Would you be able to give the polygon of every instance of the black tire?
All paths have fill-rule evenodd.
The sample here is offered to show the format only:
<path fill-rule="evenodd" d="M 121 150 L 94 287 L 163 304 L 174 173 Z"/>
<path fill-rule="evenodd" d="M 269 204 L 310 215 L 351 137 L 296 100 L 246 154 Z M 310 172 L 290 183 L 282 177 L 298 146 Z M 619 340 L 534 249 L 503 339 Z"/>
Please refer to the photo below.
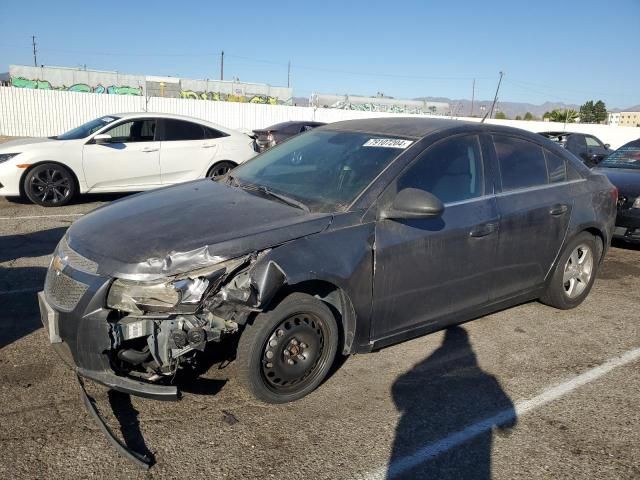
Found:
<path fill-rule="evenodd" d="M 237 166 L 237 164 L 231 161 L 221 161 L 216 163 L 211 167 L 207 173 L 207 177 L 215 179 L 219 178 L 227 174 L 231 170 Z"/>
<path fill-rule="evenodd" d="M 603 244 L 600 238 L 587 232 L 582 232 L 567 244 L 560 257 L 546 291 L 539 301 L 545 304 L 560 309 L 572 309 L 581 304 L 590 292 L 596 278 L 603 252 Z M 579 280 L 578 277 L 584 278 L 585 266 L 579 267 L 580 262 L 575 262 L 574 258 L 580 258 L 580 251 L 585 258 L 586 250 L 590 250 L 592 257 L 592 264 L 587 281 Z M 573 277 L 575 271 L 576 277 L 566 281 L 566 277 Z"/>
<path fill-rule="evenodd" d="M 301 293 L 293 293 L 286 297 L 272 310 L 257 315 L 251 324 L 246 326 L 239 340 L 236 365 L 239 379 L 246 389 L 258 399 L 267 403 L 285 403 L 300 399 L 314 390 L 324 379 L 330 370 L 337 352 L 339 333 L 335 317 L 327 305 L 310 295 Z"/>
<path fill-rule="evenodd" d="M 62 206 L 68 204 L 75 195 L 77 190 L 75 177 L 67 168 L 61 165 L 53 163 L 45 163 L 36 166 L 29 170 L 24 178 L 23 185 L 23 191 L 26 197 L 33 203 L 46 207 Z"/>

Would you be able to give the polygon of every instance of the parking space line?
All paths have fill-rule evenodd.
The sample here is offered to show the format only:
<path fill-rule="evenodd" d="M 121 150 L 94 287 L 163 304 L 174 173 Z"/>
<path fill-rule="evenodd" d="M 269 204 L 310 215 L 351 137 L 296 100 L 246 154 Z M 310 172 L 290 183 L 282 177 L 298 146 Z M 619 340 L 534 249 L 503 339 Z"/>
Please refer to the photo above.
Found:
<path fill-rule="evenodd" d="M 43 288 L 41 287 L 29 287 L 31 288 L 26 288 L 10 290 L 6 290 L 4 291 L 0 290 L 0 296 L 3 295 L 7 295 L 16 294 L 37 292 L 41 290 Z"/>
<path fill-rule="evenodd" d="M 564 382 L 551 387 L 531 399 L 520 401 L 515 406 L 515 410 L 504 410 L 491 417 L 484 419 L 433 443 L 427 445 L 407 457 L 401 458 L 387 466 L 381 467 L 358 478 L 365 480 L 377 480 L 397 477 L 422 464 L 490 430 L 495 426 L 506 423 L 541 407 L 570 393 L 576 389 L 589 383 L 603 376 L 616 368 L 640 359 L 640 348 L 636 348 L 608 360 L 602 364 Z"/>
<path fill-rule="evenodd" d="M 0 217 L 0 220 L 14 220 L 37 219 L 46 218 L 63 217 L 82 216 L 86 214 L 78 213 L 72 213 L 70 214 L 56 214 L 48 215 L 28 216 L 24 216 L 4 217 Z"/>

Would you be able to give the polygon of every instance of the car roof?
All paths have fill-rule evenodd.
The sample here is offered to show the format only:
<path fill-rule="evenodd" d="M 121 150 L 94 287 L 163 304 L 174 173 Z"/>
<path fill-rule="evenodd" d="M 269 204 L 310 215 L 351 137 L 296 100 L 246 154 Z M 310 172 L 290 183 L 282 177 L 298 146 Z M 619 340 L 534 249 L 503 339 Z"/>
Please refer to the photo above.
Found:
<path fill-rule="evenodd" d="M 538 135 L 521 129 L 494 124 L 438 118 L 386 117 L 382 118 L 374 118 L 342 121 L 329 124 L 319 128 L 324 130 L 353 131 L 389 136 L 397 136 L 417 139 L 425 137 L 433 133 L 451 130 L 462 131 L 466 129 L 475 131 L 480 130 L 509 134 L 516 134 L 533 139 Z"/>
<path fill-rule="evenodd" d="M 198 118 L 181 115 L 156 112 L 125 112 L 123 113 L 118 113 L 111 115 L 120 119 L 135 118 L 146 118 L 150 117 L 171 119 L 189 121 L 213 128 L 230 134 L 234 133 L 238 135 L 238 131 L 221 126 L 221 125 Z"/>
<path fill-rule="evenodd" d="M 639 139 L 633 140 L 627 143 L 620 147 L 620 148 L 629 147 L 640 147 L 640 137 Z"/>

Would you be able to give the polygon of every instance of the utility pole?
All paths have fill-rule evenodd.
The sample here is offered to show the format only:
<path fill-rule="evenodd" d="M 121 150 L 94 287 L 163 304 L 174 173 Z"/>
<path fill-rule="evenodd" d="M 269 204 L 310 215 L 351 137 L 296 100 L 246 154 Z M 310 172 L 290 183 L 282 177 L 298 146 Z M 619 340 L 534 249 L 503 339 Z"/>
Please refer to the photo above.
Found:
<path fill-rule="evenodd" d="M 36 67 L 38 66 L 37 62 L 37 58 L 36 53 L 37 52 L 36 45 L 36 39 L 35 35 L 33 36 L 32 37 L 33 54 L 34 62 L 34 66 Z"/>
<path fill-rule="evenodd" d="M 500 71 L 499 74 L 500 75 L 499 80 L 494 98 L 489 115 L 490 120 L 491 119 L 494 111 L 494 107 L 495 107 L 498 97 L 499 90 L 504 73 L 505 72 Z"/>
<path fill-rule="evenodd" d="M 287 88 L 290 88 L 290 75 L 291 67 L 291 63 L 289 60 L 288 64 L 287 77 Z"/>
<path fill-rule="evenodd" d="M 224 80 L 224 51 L 221 51 L 220 70 L 220 80 Z"/>
<path fill-rule="evenodd" d="M 474 106 L 475 88 L 475 78 L 473 79 L 472 88 L 471 109 L 470 113 L 470 117 L 473 117 Z"/>

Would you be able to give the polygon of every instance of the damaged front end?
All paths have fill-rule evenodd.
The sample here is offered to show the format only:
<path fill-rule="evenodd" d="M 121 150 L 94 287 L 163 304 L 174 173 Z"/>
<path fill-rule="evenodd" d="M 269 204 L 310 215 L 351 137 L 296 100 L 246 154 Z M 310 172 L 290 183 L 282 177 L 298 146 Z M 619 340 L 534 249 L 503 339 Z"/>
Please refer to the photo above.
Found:
<path fill-rule="evenodd" d="M 196 365 L 199 352 L 203 352 L 208 344 L 222 341 L 235 333 L 253 311 L 257 311 L 265 299 L 284 283 L 284 274 L 269 262 L 266 269 L 255 269 L 256 264 L 267 252 L 262 252 L 218 263 L 212 266 L 150 282 L 133 280 L 117 279 L 111 284 L 107 296 L 107 307 L 113 311 L 110 327 L 111 346 L 108 352 L 115 372 L 148 382 L 155 382 L 174 377 L 180 368 L 192 368 Z M 270 280 L 267 291 L 261 291 L 254 275 L 265 270 Z"/>

